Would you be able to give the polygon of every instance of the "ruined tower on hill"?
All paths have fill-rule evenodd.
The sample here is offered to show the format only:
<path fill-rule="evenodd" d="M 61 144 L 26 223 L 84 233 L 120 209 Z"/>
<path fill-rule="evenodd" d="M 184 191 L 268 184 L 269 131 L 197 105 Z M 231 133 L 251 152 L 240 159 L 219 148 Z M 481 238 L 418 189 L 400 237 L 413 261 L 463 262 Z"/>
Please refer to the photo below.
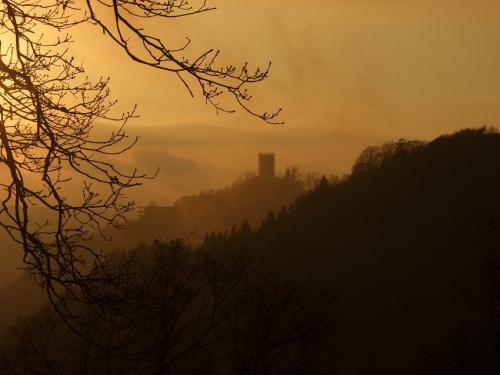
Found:
<path fill-rule="evenodd" d="M 259 153 L 258 158 L 258 167 L 259 177 L 262 178 L 271 179 L 275 177 L 275 154 L 273 153 Z"/>

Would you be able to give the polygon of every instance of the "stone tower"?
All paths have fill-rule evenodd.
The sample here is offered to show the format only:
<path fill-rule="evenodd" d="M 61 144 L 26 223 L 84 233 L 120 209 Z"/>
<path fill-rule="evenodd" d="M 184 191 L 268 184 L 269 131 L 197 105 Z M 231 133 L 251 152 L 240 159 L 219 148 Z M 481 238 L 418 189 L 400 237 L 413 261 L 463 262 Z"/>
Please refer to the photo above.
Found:
<path fill-rule="evenodd" d="M 258 169 L 259 177 L 264 178 L 271 179 L 275 177 L 275 154 L 273 153 L 259 153 L 258 158 Z"/>

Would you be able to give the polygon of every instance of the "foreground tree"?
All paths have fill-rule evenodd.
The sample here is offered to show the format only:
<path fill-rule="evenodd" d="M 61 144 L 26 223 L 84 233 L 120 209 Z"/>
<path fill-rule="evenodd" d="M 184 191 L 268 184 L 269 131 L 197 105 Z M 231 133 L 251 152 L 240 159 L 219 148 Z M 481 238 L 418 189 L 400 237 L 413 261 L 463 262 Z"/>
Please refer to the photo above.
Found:
<path fill-rule="evenodd" d="M 103 270 L 102 253 L 86 244 L 88 239 L 104 225 L 117 225 L 134 206 L 124 198 L 126 189 L 139 184 L 146 176 L 134 171 L 120 171 L 114 165 L 109 157 L 124 152 L 134 145 L 135 140 L 128 140 L 123 128 L 127 121 L 135 116 L 135 110 L 114 116 L 111 111 L 115 102 L 110 96 L 107 78 L 92 82 L 85 76 L 84 68 L 72 57 L 69 47 L 73 28 L 83 23 L 91 23 L 122 48 L 128 57 L 141 64 L 177 75 L 183 82 L 191 95 L 200 94 L 218 111 L 231 112 L 235 110 L 228 100 L 233 100 L 237 107 L 272 124 L 278 113 L 257 113 L 249 105 L 251 97 L 246 88 L 268 77 L 269 67 L 251 71 L 246 63 L 242 67 L 216 65 L 219 52 L 211 48 L 189 59 L 189 41 L 179 46 L 170 46 L 144 27 L 148 20 L 187 17 L 214 10 L 206 1 L 186 0 L 147 0 L 143 1 L 111 0 L 107 1 L 81 0 L 4 0 L 0 9 L 0 28 L 2 35 L 0 46 L 0 155 L 1 190 L 0 224 L 16 242 L 22 245 L 26 267 L 47 291 L 52 302 L 61 309 L 68 310 L 56 302 L 69 296 L 87 303 L 95 303 L 95 288 L 119 276 L 120 270 Z M 120 123 L 119 129 L 103 139 L 95 136 L 94 127 L 97 120 L 108 120 Z M 35 205 L 53 213 L 46 222 L 34 222 L 31 212 Z M 80 186 L 81 195 L 70 197 L 67 193 L 69 186 Z"/>
<path fill-rule="evenodd" d="M 52 310 L 46 308 L 32 317 L 21 320 L 0 344 L 0 372 L 12 374 L 196 374 L 332 374 L 336 358 L 332 349 L 334 334 L 331 317 L 332 299 L 325 293 L 306 289 L 285 281 L 279 277 L 250 267 L 242 255 L 235 252 L 208 253 L 202 249 L 194 252 L 179 242 L 164 244 L 156 242 L 149 248 L 144 247 L 128 254 L 115 253 L 111 262 L 132 262 L 131 273 L 119 283 L 102 288 L 101 293 L 109 303 L 86 307 L 78 313 L 79 332 L 86 332 L 85 339 L 74 334 Z"/>
<path fill-rule="evenodd" d="M 490 220 L 486 238 L 481 249 L 481 265 L 478 279 L 473 286 L 467 293 L 469 300 L 468 312 L 462 319 L 461 323 L 452 334 L 450 338 L 440 350 L 430 354 L 424 359 L 420 373 L 431 374 L 441 374 L 466 375 L 470 374 L 487 375 L 499 374 L 500 370 L 500 244 L 499 230 L 500 226 L 497 218 Z"/>

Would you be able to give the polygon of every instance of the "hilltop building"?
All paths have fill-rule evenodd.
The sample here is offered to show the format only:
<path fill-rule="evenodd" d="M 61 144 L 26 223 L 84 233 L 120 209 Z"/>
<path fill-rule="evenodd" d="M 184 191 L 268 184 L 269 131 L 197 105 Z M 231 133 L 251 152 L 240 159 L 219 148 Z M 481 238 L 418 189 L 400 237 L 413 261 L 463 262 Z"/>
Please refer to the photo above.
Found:
<path fill-rule="evenodd" d="M 264 178 L 269 179 L 275 178 L 275 153 L 258 153 L 258 174 L 260 178 Z"/>

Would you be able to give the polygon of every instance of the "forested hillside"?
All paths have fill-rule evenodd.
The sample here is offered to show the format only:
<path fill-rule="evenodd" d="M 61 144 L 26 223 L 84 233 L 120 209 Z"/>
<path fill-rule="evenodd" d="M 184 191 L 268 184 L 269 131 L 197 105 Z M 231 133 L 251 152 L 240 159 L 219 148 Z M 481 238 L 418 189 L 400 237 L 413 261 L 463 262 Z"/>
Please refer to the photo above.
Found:
<path fill-rule="evenodd" d="M 171 240 L 177 238 L 182 238 L 191 243 L 199 243 L 205 234 L 212 231 L 223 231 L 229 229 L 234 225 L 239 225 L 246 220 L 254 227 L 258 227 L 269 210 L 277 210 L 289 204 L 304 192 L 304 183 L 295 172 L 286 171 L 285 176 L 267 179 L 255 175 L 236 182 L 230 186 L 218 190 L 202 192 L 197 195 L 182 197 L 175 202 L 173 206 L 163 207 L 152 205 L 142 208 L 142 213 L 137 219 L 125 223 L 124 230 L 107 229 L 106 236 L 113 239 L 107 243 L 97 236 L 97 246 L 126 249 L 141 242 L 148 243 L 155 239 Z"/>
<path fill-rule="evenodd" d="M 333 186 L 325 180 L 313 191 L 299 198 L 285 210 L 269 214 L 261 227 L 253 235 L 246 226 L 238 232 L 207 236 L 204 246 L 208 248 L 245 248 L 257 264 L 270 266 L 304 280 L 326 284 L 341 294 L 339 325 L 344 338 L 344 351 L 347 368 L 354 373 L 377 371 L 384 374 L 421 373 L 430 353 L 443 351 L 456 332 L 460 331 L 471 313 L 476 289 L 484 280 L 485 248 L 492 247 L 499 228 L 495 225 L 500 213 L 500 134 L 488 129 L 474 129 L 440 137 L 428 143 L 405 140 L 369 148 L 362 153 L 353 167 L 350 178 Z"/>
<path fill-rule="evenodd" d="M 218 190 L 203 192 L 197 195 L 182 197 L 169 207 L 159 207 L 152 205 L 145 207 L 142 213 L 137 219 L 126 222 L 121 229 L 107 228 L 105 232 L 105 238 L 96 233 L 92 242 L 94 247 L 106 253 L 114 249 L 128 250 L 140 243 L 150 243 L 156 239 L 168 240 L 181 238 L 188 243 L 199 243 L 208 231 L 224 231 L 247 220 L 255 227 L 259 226 L 263 218 L 269 210 L 277 210 L 288 204 L 305 191 L 305 182 L 300 179 L 296 171 L 287 171 L 283 176 L 269 179 L 253 176 L 237 181 L 230 186 Z M 31 312 L 44 301 L 44 292 L 19 271 L 16 279 L 0 288 L 0 305 L 11 307 L 0 312 L 0 330 L 14 323 L 19 314 Z M 14 255 L 21 254 L 19 247 L 8 242 L 5 251 L 9 250 Z M 12 273 L 19 262 L 12 261 L 5 265 Z M 24 298 L 19 298 L 20 289 Z"/>
<path fill-rule="evenodd" d="M 325 177 L 314 190 L 305 193 L 283 208 L 274 200 L 265 200 L 282 187 L 286 192 L 293 185 L 280 178 L 267 191 L 258 179 L 251 179 L 231 189 L 181 200 L 172 210 L 185 209 L 208 232 L 197 251 L 181 246 L 182 259 L 190 259 L 192 251 L 197 262 L 182 263 L 169 253 L 172 245 L 153 243 L 153 269 L 137 281 L 140 293 L 135 295 L 135 285 L 119 291 L 119 295 L 131 293 L 132 299 L 124 298 L 124 303 L 140 303 L 145 314 L 156 318 L 143 322 L 138 318 L 122 317 L 135 324 L 123 328 L 126 335 L 137 338 L 139 330 L 163 326 L 157 310 L 177 301 L 159 292 L 160 283 L 150 282 L 149 277 L 160 277 L 162 288 L 182 291 L 198 273 L 216 286 L 222 288 L 245 268 L 242 292 L 249 299 L 223 306 L 228 309 L 219 319 L 237 334 L 230 343 L 226 328 L 214 331 L 224 355 L 213 363 L 217 366 L 234 366 L 241 375 L 251 367 L 252 374 L 280 373 L 281 360 L 274 362 L 258 350 L 260 340 L 284 343 L 290 332 L 306 327 L 308 336 L 300 336 L 299 347 L 286 347 L 285 353 L 301 354 L 301 370 L 314 369 L 319 373 L 352 374 L 491 374 L 499 372 L 500 344 L 500 213 L 500 135 L 492 129 L 466 129 L 428 142 L 402 140 L 368 148 L 358 158 L 349 177 L 332 185 Z M 14 340 L 2 354 L 12 361 L 45 333 L 43 329 L 28 340 Z M 48 319 L 49 329 L 62 323 L 39 314 L 11 329 L 11 339 Z M 256 202 L 265 202 L 271 210 L 256 230 L 244 219 L 246 213 L 255 226 L 257 216 L 251 216 Z M 207 358 L 210 339 L 189 361 L 195 367 Z M 138 359 L 124 352 L 119 355 L 139 363 L 158 349 L 152 341 L 152 349 Z M 147 224 L 160 233 L 165 226 L 161 215 Z M 91 359 L 97 369 L 104 362 L 97 350 Z M 296 301 L 286 293 L 299 286 L 302 292 Z M 255 349 L 259 360 L 252 361 L 241 354 Z M 276 288 L 266 281 L 284 280 L 285 289 Z M 322 326 L 336 328 L 327 336 L 321 336 Z M 178 318 L 182 321 L 193 318 L 181 309 Z M 206 313 L 200 306 L 196 296 L 193 312 Z M 276 317 L 283 317 L 283 327 L 275 326 Z M 303 296 L 322 296 L 314 303 Z M 127 254 L 137 254 L 140 261 L 144 248 Z M 206 296 L 221 296 L 215 288 Z M 238 347 L 237 357 L 225 357 Z M 228 226 L 242 221 L 241 225 L 230 230 Z M 304 319 L 305 306 L 313 307 Z M 80 362 L 88 357 L 67 357 Z M 165 230 L 164 238 L 176 234 Z M 241 212 L 232 204 L 240 201 Z M 208 315 L 199 324 L 211 322 Z M 159 259 L 154 254 L 159 250 L 163 255 Z M 112 340 L 120 339 L 111 330 Z M 263 331 L 265 336 L 251 336 Z M 37 353 L 32 360 L 41 360 Z M 322 313 L 320 319 L 312 313 Z"/>

